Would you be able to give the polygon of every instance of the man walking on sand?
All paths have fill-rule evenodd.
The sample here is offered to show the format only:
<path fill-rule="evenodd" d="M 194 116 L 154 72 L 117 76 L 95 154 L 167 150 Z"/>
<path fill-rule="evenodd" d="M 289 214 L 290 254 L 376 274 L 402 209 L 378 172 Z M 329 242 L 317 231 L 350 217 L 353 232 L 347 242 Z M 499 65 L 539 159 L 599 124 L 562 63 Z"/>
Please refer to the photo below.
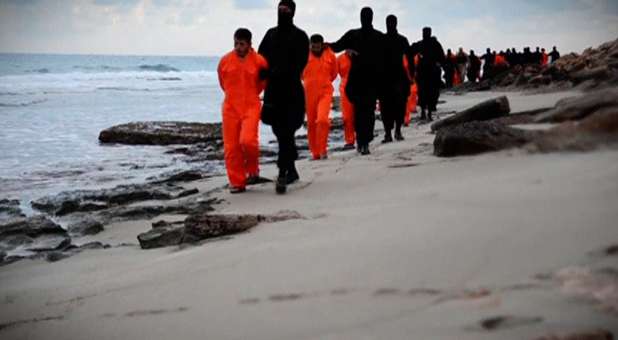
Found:
<path fill-rule="evenodd" d="M 373 28 L 373 9 L 366 7 L 361 10 L 361 28 L 348 31 L 336 42 L 328 44 L 336 54 L 344 50 L 352 50 L 352 64 L 345 92 L 354 106 L 355 120 L 355 127 L 358 151 L 363 155 L 370 155 L 369 145 L 374 137 L 376 102 L 383 85 L 384 55 L 384 34 Z"/>
<path fill-rule="evenodd" d="M 264 81 L 259 78 L 260 73 L 267 69 L 267 62 L 263 57 L 256 53 L 252 46 L 252 34 L 248 29 L 240 28 L 234 33 L 234 50 L 223 57 L 220 62 L 218 68 L 219 83 L 225 94 L 222 117 L 225 164 L 232 193 L 240 193 L 246 191 L 246 186 L 257 182 L 259 175 L 259 150 L 258 133 L 261 105 L 259 96 L 264 88 Z"/>
<path fill-rule="evenodd" d="M 330 129 L 330 113 L 332 105 L 334 88 L 332 83 L 337 77 L 338 72 L 337 67 L 337 60 L 335 55 L 329 48 L 324 46 L 324 40 L 321 35 L 317 34 L 310 37 L 310 54 L 308 62 L 303 74 L 303 78 L 305 90 L 307 121 L 307 128 L 309 147 L 312 154 L 313 160 L 322 160 L 327 159 L 327 152 L 328 140 Z"/>
<path fill-rule="evenodd" d="M 414 67 L 414 62 L 410 66 L 411 76 L 417 79 L 419 95 L 419 104 L 421 107 L 421 119 L 427 119 L 432 122 L 432 113 L 436 111 L 438 100 L 440 95 L 441 79 L 441 68 L 445 62 L 445 56 L 443 48 L 436 38 L 432 36 L 432 29 L 426 26 L 423 30 L 423 39 L 415 43 L 410 47 L 409 56 L 409 60 L 413 60 L 419 54 L 419 63 L 418 67 Z"/>
<path fill-rule="evenodd" d="M 264 105 L 262 111 L 262 121 L 266 124 L 271 126 L 279 146 L 277 165 L 280 171 L 276 180 L 276 192 L 283 195 L 287 190 L 287 186 L 299 180 L 299 175 L 295 166 L 298 155 L 295 139 L 295 132 L 303 125 L 305 113 L 305 96 L 301 79 L 302 73 L 307 63 L 309 54 L 309 40 L 306 33 L 294 25 L 293 20 L 297 4 L 292 0 L 281 0 L 278 6 L 278 25 L 268 30 L 259 47 L 258 52 L 265 57 L 269 65 L 267 76 L 268 81 L 264 96 Z"/>

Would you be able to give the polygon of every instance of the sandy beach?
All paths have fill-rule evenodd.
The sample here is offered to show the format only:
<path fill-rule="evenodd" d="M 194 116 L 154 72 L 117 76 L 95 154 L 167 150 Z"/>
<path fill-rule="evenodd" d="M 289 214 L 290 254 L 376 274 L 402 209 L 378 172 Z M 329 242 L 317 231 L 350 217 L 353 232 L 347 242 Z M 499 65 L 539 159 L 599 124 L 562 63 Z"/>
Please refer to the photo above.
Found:
<path fill-rule="evenodd" d="M 282 211 L 297 211 L 304 219 L 260 225 L 249 232 L 192 246 L 142 250 L 137 243 L 137 235 L 150 229 L 155 220 L 181 221 L 187 216 L 163 216 L 153 220 L 115 223 L 99 235 L 83 238 L 78 242 L 99 241 L 113 246 L 109 249 L 87 251 L 55 263 L 31 259 L 0 267 L 0 339 L 461 339 L 536 339 L 545 335 L 604 329 L 618 334 L 616 277 L 608 283 L 594 274 L 600 269 L 616 268 L 616 259 L 602 252 L 618 242 L 618 149 L 605 149 L 583 153 L 528 154 L 518 149 L 470 157 L 440 158 L 433 156 L 433 139 L 428 125 L 414 125 L 404 130 L 405 142 L 383 145 L 374 141 L 370 157 L 360 157 L 353 151 L 330 154 L 328 161 L 299 161 L 300 182 L 285 196 L 276 196 L 272 183 L 253 187 L 245 194 L 232 196 L 224 189 L 212 194 L 223 201 L 215 207 L 218 213 L 273 214 Z M 579 94 L 574 92 L 529 95 L 508 92 L 512 113 L 553 106 L 559 99 Z M 459 111 L 503 93 L 481 92 L 462 95 L 445 95 L 439 110 L 441 118 L 448 112 Z M 224 187 L 227 178 L 221 177 L 190 183 L 202 192 Z M 277 171 L 272 164 L 262 168 L 264 177 L 273 177 Z"/>

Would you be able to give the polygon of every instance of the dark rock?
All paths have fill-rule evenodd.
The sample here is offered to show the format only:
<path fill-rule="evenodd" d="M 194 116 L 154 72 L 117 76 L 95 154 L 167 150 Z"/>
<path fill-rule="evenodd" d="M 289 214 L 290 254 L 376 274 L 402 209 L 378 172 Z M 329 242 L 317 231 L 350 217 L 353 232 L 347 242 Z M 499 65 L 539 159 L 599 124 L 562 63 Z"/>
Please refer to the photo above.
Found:
<path fill-rule="evenodd" d="M 452 157 L 466 155 L 472 155 L 512 148 L 521 147 L 533 140 L 534 132 L 527 131 L 516 129 L 500 124 L 492 122 L 471 122 L 440 129 L 438 132 L 434 142 L 434 155 L 441 157 Z"/>
<path fill-rule="evenodd" d="M 19 218 L 0 224 L 0 240 L 3 236 L 20 234 L 32 237 L 36 237 L 43 234 L 65 234 L 66 232 L 63 228 L 46 217 L 41 215 L 27 218 Z"/>
<path fill-rule="evenodd" d="M 49 262 L 57 262 L 70 257 L 71 255 L 69 254 L 57 251 L 53 251 L 45 254 L 45 260 Z"/>
<path fill-rule="evenodd" d="M 553 108 L 542 108 L 533 110 L 514 113 L 508 115 L 504 117 L 498 118 L 491 121 L 493 122 L 506 125 L 534 124 L 538 115 L 545 113 Z"/>
<path fill-rule="evenodd" d="M 463 111 L 451 117 L 438 121 L 431 126 L 432 131 L 438 131 L 446 127 L 473 121 L 484 121 L 506 116 L 510 113 L 510 105 L 507 96 L 503 96 L 479 104 L 473 107 Z"/>
<path fill-rule="evenodd" d="M 517 327 L 530 325 L 539 323 L 543 322 L 543 318 L 539 317 L 527 317 L 505 316 L 498 316 L 496 317 L 488 318 L 483 320 L 479 322 L 480 329 L 487 331 L 492 331 L 504 329 L 508 329 Z"/>
<path fill-rule="evenodd" d="M 91 218 L 87 218 L 87 219 L 77 222 L 68 226 L 68 230 L 70 234 L 79 236 L 88 235 L 95 235 L 105 230 L 102 223 L 98 221 Z"/>
<path fill-rule="evenodd" d="M 613 256 L 618 255 L 618 244 L 608 247 L 605 251 L 605 254 L 609 256 Z"/>
<path fill-rule="evenodd" d="M 537 117 L 536 122 L 548 122 L 557 123 L 572 120 L 580 120 L 594 113 L 606 108 L 618 109 L 618 88 L 612 88 L 591 93 L 578 97 L 565 99 L 558 102 L 555 108 Z"/>
<path fill-rule="evenodd" d="M 216 215 L 202 214 L 190 216 L 185 220 L 185 227 L 187 233 L 199 239 L 205 239 L 212 238 L 244 232 L 258 225 L 260 221 L 260 217 L 256 215 Z"/>
<path fill-rule="evenodd" d="M 194 170 L 186 170 L 188 171 L 183 171 L 170 174 L 166 174 L 162 175 L 163 178 L 155 181 L 154 183 L 160 184 L 163 183 L 168 183 L 189 182 L 199 180 L 205 177 L 200 171 Z"/>
<path fill-rule="evenodd" d="M 151 230 L 138 236 L 138 240 L 142 249 L 151 249 L 179 245 L 183 240 L 185 232 L 185 226 L 167 226 L 165 227 L 159 227 Z"/>
<path fill-rule="evenodd" d="M 42 252 L 59 250 L 63 250 L 70 246 L 71 242 L 71 238 L 65 235 L 43 235 L 36 238 L 32 244 L 25 247 L 25 250 L 35 252 Z"/>
<path fill-rule="evenodd" d="M 0 202 L 0 222 L 12 219 L 21 217 L 25 217 L 20 207 L 20 203 L 18 200 L 14 200 L 2 199 Z"/>
<path fill-rule="evenodd" d="M 535 340 L 613 340 L 614 338 L 612 332 L 605 330 L 596 330 L 594 331 L 590 331 L 561 336 L 557 335 L 551 335 L 545 336 Z"/>
<path fill-rule="evenodd" d="M 63 216 L 76 212 L 87 212 L 105 210 L 113 206 L 127 204 L 141 201 L 156 200 L 171 200 L 197 193 L 196 189 L 188 191 L 181 187 L 169 183 L 159 184 L 123 185 L 111 189 L 91 190 L 81 190 L 69 192 L 64 192 L 54 196 L 49 196 L 33 201 L 31 204 L 35 209 L 59 216 Z"/>
<path fill-rule="evenodd" d="M 112 127 L 101 132 L 98 139 L 103 143 L 115 143 L 133 145 L 167 145 L 182 144 L 186 145 L 191 144 L 211 142 L 222 138 L 221 123 L 198 123 L 176 122 L 135 122 L 131 123 Z"/>
<path fill-rule="evenodd" d="M 171 222 L 165 221 L 161 220 L 163 221 L 160 221 L 152 223 L 152 228 L 157 229 L 155 228 L 159 228 L 170 227 L 180 225 L 184 225 L 184 221 Z"/>

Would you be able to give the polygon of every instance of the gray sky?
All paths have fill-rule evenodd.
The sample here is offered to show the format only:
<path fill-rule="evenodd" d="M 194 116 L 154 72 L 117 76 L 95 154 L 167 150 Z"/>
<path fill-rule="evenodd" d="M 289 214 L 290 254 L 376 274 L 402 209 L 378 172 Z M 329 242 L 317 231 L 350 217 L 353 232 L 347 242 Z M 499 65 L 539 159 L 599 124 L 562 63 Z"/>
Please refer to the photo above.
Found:
<path fill-rule="evenodd" d="M 276 24 L 276 0 L 0 0 L 0 52 L 177 55 L 220 55 L 232 48 L 232 34 L 237 27 L 248 27 L 254 34 L 254 44 L 258 44 L 266 30 Z M 383 31 L 385 15 L 396 14 L 399 18 L 399 31 L 411 40 L 419 40 L 422 26 L 433 26 L 435 34 L 445 47 L 454 49 L 461 46 L 467 49 L 483 50 L 490 46 L 498 50 L 510 47 L 539 46 L 549 48 L 556 44 L 562 52 L 574 51 L 580 52 L 585 48 L 618 38 L 618 0 L 531 0 L 509 1 L 481 0 L 378 0 L 297 0 L 296 24 L 309 34 L 321 33 L 329 40 L 335 40 L 348 30 L 359 26 L 359 11 L 364 6 L 372 6 L 375 12 L 375 26 Z"/>

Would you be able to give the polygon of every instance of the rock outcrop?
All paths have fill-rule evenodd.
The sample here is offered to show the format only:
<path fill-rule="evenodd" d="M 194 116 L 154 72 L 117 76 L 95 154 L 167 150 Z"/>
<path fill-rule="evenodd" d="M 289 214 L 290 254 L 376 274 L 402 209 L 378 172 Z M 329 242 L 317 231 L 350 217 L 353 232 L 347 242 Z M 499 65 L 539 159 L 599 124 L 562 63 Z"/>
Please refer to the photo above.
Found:
<path fill-rule="evenodd" d="M 99 141 L 103 143 L 114 143 L 132 145 L 172 145 L 179 144 L 183 145 L 213 142 L 222 139 L 221 123 L 207 123 L 169 122 L 160 122 L 134 122 L 112 127 L 101 132 L 99 136 Z"/>
<path fill-rule="evenodd" d="M 489 100 L 474 106 L 445 119 L 440 120 L 431 125 L 431 130 L 435 132 L 443 128 L 474 121 L 485 121 L 507 116 L 510 112 L 510 105 L 506 96 L 502 96 L 494 99 Z"/>

